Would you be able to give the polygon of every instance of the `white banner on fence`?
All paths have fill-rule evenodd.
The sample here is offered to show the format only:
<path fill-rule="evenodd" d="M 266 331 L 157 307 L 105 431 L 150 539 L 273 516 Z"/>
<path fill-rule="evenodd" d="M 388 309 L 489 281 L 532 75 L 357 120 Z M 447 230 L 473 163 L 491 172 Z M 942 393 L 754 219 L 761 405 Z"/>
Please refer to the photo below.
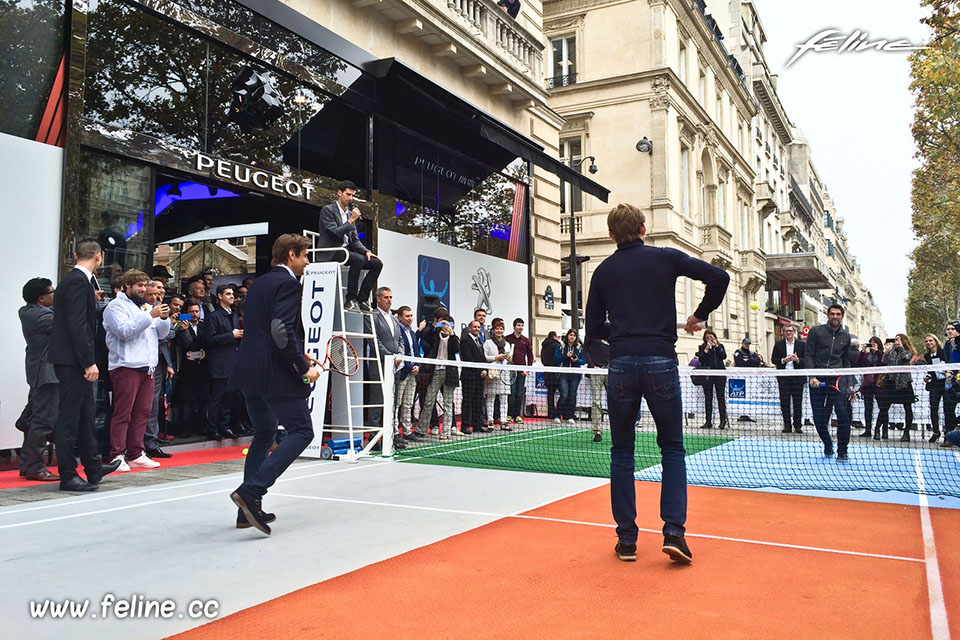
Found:
<path fill-rule="evenodd" d="M 307 266 L 303 275 L 302 320 L 304 331 L 304 344 L 306 353 L 319 361 L 323 362 L 326 356 L 327 343 L 332 336 L 337 294 L 339 265 L 335 263 L 315 263 Z M 320 457 L 329 377 L 330 373 L 326 370 L 311 387 L 311 393 L 308 400 L 314 433 L 314 439 L 302 455 L 308 457 Z"/>

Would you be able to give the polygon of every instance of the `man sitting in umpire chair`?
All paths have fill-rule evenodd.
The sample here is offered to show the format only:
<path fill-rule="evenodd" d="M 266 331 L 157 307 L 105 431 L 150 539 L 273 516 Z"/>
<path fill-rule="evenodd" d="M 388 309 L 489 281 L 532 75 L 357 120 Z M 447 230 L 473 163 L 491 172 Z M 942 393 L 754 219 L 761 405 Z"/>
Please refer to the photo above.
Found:
<path fill-rule="evenodd" d="M 341 181 L 337 187 L 337 200 L 321 209 L 319 220 L 319 237 L 317 241 L 317 248 L 346 248 L 348 257 L 346 262 L 349 267 L 347 290 L 344 303 L 344 310 L 372 314 L 375 309 L 368 303 L 372 288 L 384 265 L 378 257 L 360 242 L 355 223 L 360 217 L 360 211 L 353 201 L 357 188 L 352 181 Z M 318 260 L 340 260 L 342 254 L 338 252 L 331 252 L 325 256 L 322 252 L 318 256 Z M 368 271 L 360 284 L 360 273 L 362 269 Z"/>

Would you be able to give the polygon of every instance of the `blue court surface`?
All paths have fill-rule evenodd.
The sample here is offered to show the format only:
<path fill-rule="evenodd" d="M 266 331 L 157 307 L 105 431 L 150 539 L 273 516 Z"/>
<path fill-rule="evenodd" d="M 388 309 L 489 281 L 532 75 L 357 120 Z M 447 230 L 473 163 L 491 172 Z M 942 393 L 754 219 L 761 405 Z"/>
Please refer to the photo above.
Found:
<path fill-rule="evenodd" d="M 686 460 L 688 483 L 697 485 L 755 489 L 766 491 L 912 505 L 920 504 L 920 487 L 925 489 L 927 503 L 932 506 L 960 509 L 960 449 L 920 449 L 850 443 L 848 462 L 837 462 L 836 457 L 826 458 L 820 441 L 792 442 L 758 438 L 738 438 L 688 456 Z M 657 481 L 661 479 L 661 464 L 637 471 L 636 480 Z"/>

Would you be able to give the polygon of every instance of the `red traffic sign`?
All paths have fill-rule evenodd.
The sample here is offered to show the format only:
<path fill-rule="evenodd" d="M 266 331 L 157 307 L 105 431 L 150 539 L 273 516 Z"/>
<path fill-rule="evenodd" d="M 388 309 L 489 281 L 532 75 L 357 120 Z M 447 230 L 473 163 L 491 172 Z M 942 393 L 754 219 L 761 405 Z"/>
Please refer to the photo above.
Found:
<path fill-rule="evenodd" d="M 800 332 L 801 338 L 805 340 L 807 339 L 810 330 L 810 326 L 803 326 Z"/>

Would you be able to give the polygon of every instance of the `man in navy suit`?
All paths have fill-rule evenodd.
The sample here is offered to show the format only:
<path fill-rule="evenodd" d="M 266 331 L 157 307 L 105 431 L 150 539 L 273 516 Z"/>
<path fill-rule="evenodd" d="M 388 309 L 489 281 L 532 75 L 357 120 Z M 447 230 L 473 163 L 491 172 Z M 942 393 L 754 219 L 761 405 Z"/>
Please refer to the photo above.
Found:
<path fill-rule="evenodd" d="M 360 312 L 372 314 L 374 310 L 369 304 L 369 297 L 373 286 L 384 265 L 377 256 L 360 242 L 355 224 L 360 217 L 360 211 L 353 202 L 357 187 L 352 181 L 343 181 L 337 185 L 337 200 L 323 207 L 319 216 L 319 236 L 317 246 L 323 248 L 346 248 L 348 252 L 348 262 L 349 268 L 347 290 L 344 305 L 346 311 Z M 367 274 L 360 283 L 360 270 L 366 270 Z M 331 259 L 341 260 L 342 256 L 338 251 Z"/>
<path fill-rule="evenodd" d="M 311 383 L 319 378 L 321 369 L 308 365 L 304 351 L 301 312 L 302 289 L 299 278 L 310 261 L 307 252 L 312 242 L 302 235 L 284 234 L 277 238 L 272 248 L 271 271 L 257 279 L 246 300 L 244 323 L 245 334 L 228 388 L 242 391 L 254 430 L 254 436 L 245 461 L 243 482 L 230 496 L 239 509 L 237 528 L 253 526 L 269 536 L 271 532 L 269 524 L 276 516 L 262 512 L 261 502 L 268 489 L 313 440 L 314 434 L 307 399 L 310 393 L 310 384 L 304 384 L 303 376 Z M 287 434 L 271 453 L 270 449 L 275 441 L 278 423 L 283 425 Z"/>
<path fill-rule="evenodd" d="M 99 378 L 99 371 L 95 363 L 94 340 L 97 330 L 94 273 L 104 260 L 100 245 L 93 238 L 77 241 L 75 253 L 76 265 L 59 283 L 54 301 L 54 314 L 47 360 L 54 365 L 56 377 L 59 381 L 60 407 L 54 431 L 61 490 L 72 491 L 96 491 L 102 478 L 119 467 L 119 460 L 104 465 L 99 454 L 94 430 L 95 408 L 93 383 Z M 87 479 L 83 480 L 77 473 L 77 452 L 84 467 Z"/>
<path fill-rule="evenodd" d="M 240 329 L 239 316 L 233 311 L 234 295 L 233 285 L 220 285 L 217 290 L 218 307 L 208 314 L 206 321 L 201 325 L 200 339 L 205 350 L 210 382 L 209 420 L 210 430 L 207 435 L 218 440 L 225 438 L 233 439 L 237 437 L 230 427 L 231 423 L 232 403 L 233 394 L 226 392 L 227 382 L 230 377 L 237 359 L 238 350 L 244 331 Z"/>

